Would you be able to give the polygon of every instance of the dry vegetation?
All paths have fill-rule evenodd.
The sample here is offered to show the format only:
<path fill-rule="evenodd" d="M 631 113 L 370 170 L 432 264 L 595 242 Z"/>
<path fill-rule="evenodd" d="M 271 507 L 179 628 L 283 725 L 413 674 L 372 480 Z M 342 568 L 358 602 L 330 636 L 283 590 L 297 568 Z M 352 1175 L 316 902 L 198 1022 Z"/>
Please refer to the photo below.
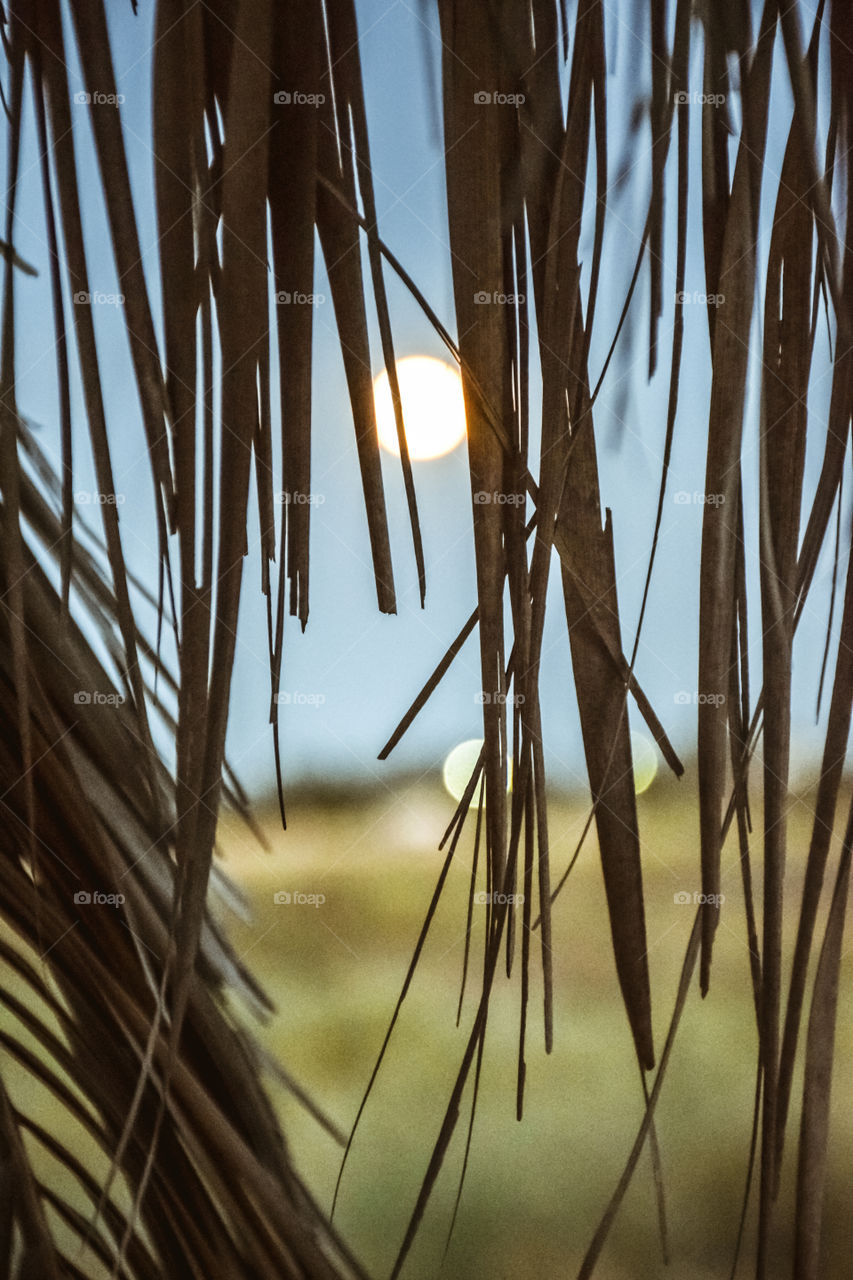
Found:
<path fill-rule="evenodd" d="M 741 984 L 751 998 L 758 1066 L 753 1237 L 757 1280 L 778 1274 L 779 1194 L 795 1206 L 790 1256 L 796 1280 L 819 1277 L 838 997 L 853 825 L 833 844 L 853 696 L 853 566 L 839 573 L 841 628 L 828 665 L 825 755 L 806 837 L 805 874 L 785 880 L 793 641 L 837 505 L 839 536 L 851 405 L 850 123 L 853 100 L 853 13 L 842 0 L 823 5 L 655 0 L 647 6 L 438 0 L 444 147 L 455 317 L 435 315 L 412 266 L 389 254 L 377 223 L 354 1 L 157 0 L 152 65 L 157 302 L 147 286 L 103 0 L 16 0 L 3 6 L 6 185 L 0 387 L 3 858 L 0 862 L 3 1072 L 0 1087 L 0 1270 L 16 1277 L 94 1276 L 96 1266 L 121 1277 L 331 1277 L 364 1274 L 298 1176 L 262 1082 L 258 1047 L 233 1016 L 228 989 L 263 1007 L 264 996 L 207 913 L 221 804 L 244 805 L 224 758 L 245 552 L 258 540 L 267 600 L 271 710 L 281 677 L 285 613 L 308 622 L 311 422 L 312 308 L 278 307 L 270 332 L 270 291 L 312 291 L 318 233 L 346 369 L 378 609 L 395 611 L 395 587 L 374 417 L 367 303 L 375 307 L 395 405 L 421 595 L 428 579 L 400 410 L 385 276 L 402 278 L 462 369 L 472 491 L 525 499 L 472 504 L 481 668 L 484 750 L 443 845 L 447 860 L 476 825 L 479 880 L 497 899 L 472 937 L 467 1000 L 444 1111 L 401 1219 L 394 1278 L 403 1267 L 483 1062 L 492 992 L 512 959 L 521 979 L 516 1111 L 524 1107 L 526 1069 L 559 1032 L 554 980 L 572 969 L 572 937 L 557 927 L 564 856 L 556 858 L 540 722 L 539 671 L 550 563 L 558 557 L 571 655 L 606 903 L 595 944 L 612 957 L 645 1100 L 633 1153 L 578 1273 L 590 1276 L 652 1125 L 694 971 L 713 1027 L 722 875 L 735 861 L 743 893 Z M 666 437 L 650 578 L 678 412 L 688 243 L 700 246 L 706 306 L 711 374 L 700 583 L 696 821 L 701 901 L 684 947 L 677 996 L 656 978 L 626 706 L 632 698 L 673 774 L 683 767 L 633 671 L 639 642 L 620 626 L 611 521 L 600 509 L 595 397 L 622 357 L 590 369 L 615 174 L 608 145 L 613 114 L 633 122 L 645 159 L 621 177 L 635 191 L 637 258 L 623 313 L 648 301 L 648 371 L 668 364 Z M 92 130 L 134 378 L 126 393 L 138 406 L 150 468 L 160 572 L 154 605 L 178 652 L 172 673 L 141 621 L 151 602 L 129 576 L 114 500 L 115 423 L 108 422 L 76 163 L 84 118 Z M 57 391 L 61 453 L 55 466 L 41 454 L 15 386 L 26 344 L 15 310 L 33 267 L 16 256 L 16 204 L 22 172 L 40 173 L 51 306 L 43 320 Z M 103 548 L 90 554 L 75 513 L 72 441 L 94 459 Z M 607 62 L 612 23 L 631 29 L 644 56 L 639 103 L 614 95 Z M 751 358 L 760 362 L 760 501 L 743 500 L 742 463 Z M 783 83 L 792 103 L 780 173 L 766 162 L 771 93 Z M 748 673 L 747 592 L 757 580 L 762 620 L 762 671 Z M 63 1121 L 40 1122 L 27 1081 L 53 1092 Z M 804 485 L 807 437 L 824 459 L 816 487 Z M 814 383 L 832 383 L 828 416 L 813 409 Z M 174 737 L 168 764 L 155 747 L 155 722 Z M 310 102 L 283 101 L 282 88 L 298 82 Z M 78 893 L 123 895 L 97 910 Z M 589 228 L 593 254 L 582 272 L 578 245 Z M 280 365 L 281 402 L 271 402 L 272 364 Z M 793 1093 L 803 1098 L 799 1134 L 790 1117 Z M 744 560 L 748 537 L 761 549 L 757 567 Z M 542 423 L 529 421 L 536 386 Z"/>

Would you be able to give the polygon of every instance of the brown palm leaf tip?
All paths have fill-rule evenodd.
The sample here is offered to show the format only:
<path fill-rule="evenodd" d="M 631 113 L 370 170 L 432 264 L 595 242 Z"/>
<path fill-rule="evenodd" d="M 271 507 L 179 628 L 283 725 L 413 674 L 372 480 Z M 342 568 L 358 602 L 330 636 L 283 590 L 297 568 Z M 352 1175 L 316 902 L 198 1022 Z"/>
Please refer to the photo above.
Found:
<path fill-rule="evenodd" d="M 360 1268 L 299 1179 L 264 1091 L 258 1048 L 226 1011 L 226 986 L 263 1010 L 267 1000 L 208 913 L 220 805 L 245 806 L 224 758 L 245 553 L 258 540 L 267 608 L 271 708 L 281 681 L 286 613 L 308 624 L 311 503 L 292 500 L 311 493 L 313 308 L 270 305 L 271 293 L 312 293 L 320 243 L 340 340 L 378 609 L 394 614 L 398 602 L 373 404 L 371 306 L 390 379 L 420 601 L 428 578 L 395 368 L 387 273 L 409 292 L 462 370 L 472 494 L 511 499 L 472 503 L 477 592 L 471 615 L 382 752 L 394 749 L 475 629 L 482 672 L 484 748 L 444 840 L 445 860 L 357 1125 L 418 962 L 473 803 L 476 829 L 467 926 L 478 878 L 491 890 L 478 997 L 454 1087 L 395 1264 L 400 1273 L 455 1132 L 469 1078 L 474 1116 L 490 999 L 500 968 L 522 970 L 516 1111 L 523 1114 L 531 962 L 542 957 L 545 1049 L 553 1042 L 552 952 L 561 944 L 550 910 L 573 865 L 552 877 L 539 683 L 550 568 L 558 560 L 581 732 L 599 848 L 615 969 L 644 1086 L 644 1122 L 579 1272 L 591 1276 L 647 1137 L 655 1155 L 654 1112 L 694 973 L 707 994 L 719 921 L 724 843 L 735 823 L 759 1051 L 756 1277 L 766 1280 L 796 1071 L 804 1064 L 793 1260 L 796 1280 L 818 1278 L 833 1061 L 853 813 L 839 854 L 834 834 L 853 702 L 853 568 L 839 575 L 842 482 L 853 399 L 853 208 L 847 158 L 853 100 L 853 12 L 846 3 L 695 6 L 689 1 L 494 4 L 439 0 L 431 17 L 441 49 L 441 103 L 454 317 L 436 315 L 412 266 L 391 253 L 378 226 L 354 0 L 156 2 L 151 50 L 155 250 L 141 236 L 104 0 L 14 0 L 3 7 L 6 162 L 0 390 L 1 885 L 0 1271 L 13 1276 L 84 1276 L 92 1265 L 122 1277 L 360 1276 Z M 684 769 L 635 673 L 677 429 L 686 300 L 705 306 L 711 390 L 691 417 L 707 430 L 699 598 L 697 874 L 702 892 L 666 1036 L 654 1035 L 639 825 L 627 705 L 630 696 L 675 774 Z M 91 130 L 133 375 L 129 385 L 150 467 L 160 575 L 154 598 L 129 572 L 116 502 L 100 501 L 102 545 L 95 551 L 73 522 L 74 462 L 88 450 L 100 496 L 114 495 L 116 425 L 107 419 L 104 338 L 86 304 L 94 268 L 79 173 L 84 131 Z M 612 514 L 601 500 L 596 402 L 601 389 L 624 378 L 648 275 L 648 375 L 669 363 L 659 494 L 639 623 L 626 638 Z M 825 744 L 792 956 L 784 945 L 793 645 L 837 505 L 836 581 L 845 581 L 828 708 Z M 38 271 L 47 277 L 61 461 L 54 475 L 15 391 L 26 351 L 15 303 Z M 45 260 L 26 262 L 15 243 L 23 176 L 42 185 Z M 763 902 L 752 895 L 749 763 L 762 738 Z M 637 245 L 626 296 L 601 300 L 614 233 Z M 755 582 L 761 619 L 761 680 L 750 682 L 747 613 Z M 630 35 L 638 91 L 616 84 L 614 58 Z M 64 1115 L 60 1138 L 28 1102 L 53 1095 Z M 744 465 L 758 439 L 759 503 L 745 499 Z M 813 493 L 804 471 L 810 435 L 823 464 Z M 611 155 L 613 137 L 631 139 L 631 164 L 620 172 Z M 176 669 L 160 658 L 161 630 L 173 628 Z M 155 746 L 155 722 L 174 738 L 168 764 Z M 793 101 L 781 135 L 770 101 Z M 684 292 L 696 261 L 704 271 L 702 292 Z M 142 268 L 156 253 L 157 305 Z M 159 619 L 156 641 L 141 623 L 153 603 Z M 830 386 L 828 416 L 811 397 Z"/>

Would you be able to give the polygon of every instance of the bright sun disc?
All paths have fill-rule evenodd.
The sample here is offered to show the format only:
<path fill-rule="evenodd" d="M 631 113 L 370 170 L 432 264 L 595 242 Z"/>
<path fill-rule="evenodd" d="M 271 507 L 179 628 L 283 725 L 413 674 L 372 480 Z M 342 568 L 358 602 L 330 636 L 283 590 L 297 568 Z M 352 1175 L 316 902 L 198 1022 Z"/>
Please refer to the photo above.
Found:
<path fill-rule="evenodd" d="M 478 738 L 462 742 L 450 751 L 446 759 L 443 770 L 443 779 L 446 789 L 455 800 L 461 800 L 477 762 L 483 745 L 483 738 Z"/>
<path fill-rule="evenodd" d="M 644 735 L 631 731 L 631 746 L 634 770 L 635 790 L 638 795 L 646 791 L 651 785 L 657 773 L 658 763 L 657 753 L 655 747 Z"/>
<path fill-rule="evenodd" d="M 424 356 L 411 356 L 396 362 L 405 428 L 410 457 L 414 461 L 433 459 L 447 454 L 457 447 L 465 436 L 466 425 L 461 380 L 457 370 L 442 360 Z M 387 371 L 383 370 L 373 384 L 379 442 L 385 450 L 397 456 L 400 452 Z"/>
<path fill-rule="evenodd" d="M 462 742 L 452 749 L 446 758 L 443 769 L 443 779 L 445 787 L 452 797 L 458 801 L 462 799 L 478 760 L 484 744 L 483 738 L 476 738 Z M 512 791 L 512 760 L 508 764 L 508 792 Z M 479 783 L 473 795 L 473 801 L 476 807 L 479 790 Z"/>

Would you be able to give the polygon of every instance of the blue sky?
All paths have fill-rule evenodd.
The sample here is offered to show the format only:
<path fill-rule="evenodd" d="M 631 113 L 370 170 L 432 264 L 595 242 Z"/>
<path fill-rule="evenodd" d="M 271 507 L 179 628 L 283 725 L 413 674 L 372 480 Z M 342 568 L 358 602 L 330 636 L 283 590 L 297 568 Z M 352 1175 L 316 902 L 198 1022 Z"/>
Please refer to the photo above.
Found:
<path fill-rule="evenodd" d="M 312 514 L 311 616 L 305 635 L 288 619 L 282 686 L 295 700 L 282 710 L 285 774 L 389 778 L 395 767 L 425 770 L 439 765 L 453 744 L 479 733 L 477 638 L 471 638 L 421 718 L 386 765 L 376 763 L 376 753 L 476 603 L 465 447 L 444 459 L 414 464 L 428 572 L 427 608 L 421 612 L 398 461 L 384 458 L 399 607 L 398 617 L 382 617 L 376 608 L 352 427 L 332 308 L 320 258 L 315 289 L 328 300 L 316 307 L 313 491 L 323 498 Z M 440 50 L 432 6 L 393 0 L 361 0 L 358 7 L 380 231 L 449 328 L 454 331 L 437 88 Z M 710 368 L 704 308 L 685 307 L 686 334 L 676 439 L 657 564 L 636 672 L 679 749 L 690 755 L 696 708 L 677 699 L 696 690 L 698 583 L 703 481 Z M 619 591 L 624 620 L 623 647 L 630 653 L 651 541 L 663 443 L 675 281 L 665 274 L 660 369 L 651 387 L 646 384 L 647 291 L 644 271 L 629 325 L 598 402 L 595 421 L 604 503 L 613 507 Z M 622 162 L 629 164 L 629 183 L 611 191 L 611 215 L 590 365 L 594 383 L 615 327 L 644 221 L 648 179 L 648 128 L 633 137 L 620 132 L 626 92 L 641 97 L 648 59 L 643 32 L 629 28 L 609 6 L 611 182 Z M 127 561 L 145 581 L 157 582 L 151 489 L 124 330 L 118 309 L 102 304 L 96 311 Z M 22 342 L 18 373 L 19 407 L 38 424 L 44 448 L 55 452 L 57 414 L 45 238 L 34 136 L 29 121 L 16 248 L 42 272 L 36 281 L 19 275 L 16 283 Z M 126 138 L 151 297 L 157 306 L 150 118 L 150 57 L 153 5 L 144 0 L 135 19 L 128 3 L 109 6 Z M 262 788 L 272 776 L 265 624 L 257 555 L 250 555 L 246 571 L 229 743 L 232 762 L 252 790 Z M 563 782 L 582 782 L 582 755 L 558 575 L 555 571 L 543 653 L 543 717 L 552 775 Z M 795 661 L 795 758 L 808 762 L 820 742 L 813 728 L 819 652 L 823 645 L 831 564 L 824 555 L 797 642 Z M 84 106 L 78 106 L 78 155 L 93 290 L 118 290 Z M 403 288 L 387 274 L 397 354 L 444 354 L 440 343 Z M 792 107 L 784 85 L 773 102 L 762 227 L 767 232 Z M 752 378 L 744 480 L 749 518 L 754 525 L 757 499 L 758 381 Z M 816 480 L 829 387 L 827 378 L 815 379 L 806 498 Z M 691 197 L 687 292 L 704 292 L 697 181 Z M 94 488 L 78 384 L 75 398 L 77 491 Z M 750 619 L 754 689 L 760 669 L 760 620 L 755 606 Z M 667 246 L 674 250 L 674 190 L 667 189 Z M 814 365 L 820 374 L 827 366 L 826 339 L 821 334 Z M 591 220 L 580 245 L 582 262 L 591 256 Z M 699 111 L 693 110 L 694 155 L 699 153 Z M 374 373 L 383 367 L 373 324 Z M 691 85 L 701 90 L 701 69 L 694 66 Z M 753 605 L 758 605 L 757 576 L 753 571 Z"/>

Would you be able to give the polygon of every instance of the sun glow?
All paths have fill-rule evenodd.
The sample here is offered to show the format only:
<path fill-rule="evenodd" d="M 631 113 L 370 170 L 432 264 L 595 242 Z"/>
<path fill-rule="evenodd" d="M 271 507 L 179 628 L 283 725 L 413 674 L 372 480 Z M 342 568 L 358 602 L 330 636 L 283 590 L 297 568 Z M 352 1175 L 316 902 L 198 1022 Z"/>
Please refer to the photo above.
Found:
<path fill-rule="evenodd" d="M 461 800 L 477 762 L 483 746 L 483 738 L 466 740 L 451 750 L 446 759 L 443 770 L 443 779 L 446 789 L 455 800 Z"/>
<path fill-rule="evenodd" d="M 653 743 L 644 735 L 631 731 L 631 747 L 632 753 L 636 794 L 641 794 L 650 787 L 657 773 L 658 763 L 657 751 Z"/>
<path fill-rule="evenodd" d="M 455 800 L 461 801 L 477 763 L 484 744 L 484 738 L 476 738 L 464 741 L 452 749 L 446 758 L 443 768 L 443 781 L 446 789 Z M 513 771 L 513 763 L 509 758 L 507 789 L 508 793 L 512 791 Z M 474 792 L 473 802 L 476 809 L 479 792 L 479 783 Z"/>
<path fill-rule="evenodd" d="M 441 360 L 424 356 L 410 356 L 396 362 L 409 455 L 413 461 L 436 459 L 449 453 L 459 445 L 465 436 L 466 426 L 461 379 L 455 368 Z M 387 373 L 384 369 L 374 382 L 374 394 L 379 442 L 386 451 L 398 457 L 400 452 L 390 387 Z"/>

